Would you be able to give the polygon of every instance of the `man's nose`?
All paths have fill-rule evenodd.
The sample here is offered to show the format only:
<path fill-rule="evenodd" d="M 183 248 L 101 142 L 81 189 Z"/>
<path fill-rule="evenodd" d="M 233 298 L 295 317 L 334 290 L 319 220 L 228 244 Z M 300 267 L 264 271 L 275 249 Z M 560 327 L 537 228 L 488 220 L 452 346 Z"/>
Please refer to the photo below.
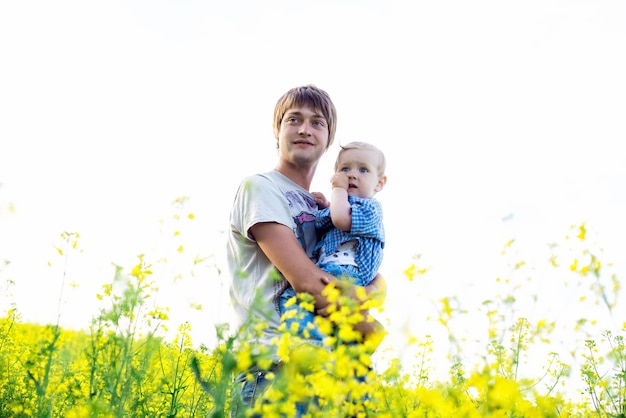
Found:
<path fill-rule="evenodd" d="M 310 124 L 306 121 L 304 121 L 300 126 L 298 130 L 298 133 L 301 135 L 310 135 Z"/>

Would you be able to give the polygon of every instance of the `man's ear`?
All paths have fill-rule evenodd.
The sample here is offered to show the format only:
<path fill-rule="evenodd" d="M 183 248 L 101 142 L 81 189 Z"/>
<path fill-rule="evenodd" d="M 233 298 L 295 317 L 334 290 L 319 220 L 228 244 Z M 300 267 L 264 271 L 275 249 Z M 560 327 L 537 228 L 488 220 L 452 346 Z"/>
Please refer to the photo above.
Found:
<path fill-rule="evenodd" d="M 375 189 L 376 192 L 380 192 L 384 187 L 387 181 L 387 177 L 388 176 L 384 175 L 380 177 L 376 186 Z"/>

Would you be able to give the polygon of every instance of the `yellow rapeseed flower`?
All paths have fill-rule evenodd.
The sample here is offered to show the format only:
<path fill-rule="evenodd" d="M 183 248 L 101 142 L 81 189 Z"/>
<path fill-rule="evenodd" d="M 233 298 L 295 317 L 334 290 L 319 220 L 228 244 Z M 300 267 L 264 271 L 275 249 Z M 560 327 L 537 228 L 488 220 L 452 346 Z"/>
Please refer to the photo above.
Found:
<path fill-rule="evenodd" d="M 237 370 L 242 371 L 248 370 L 252 365 L 252 359 L 251 354 L 249 349 L 242 349 L 237 351 L 235 355 L 237 364 Z"/>

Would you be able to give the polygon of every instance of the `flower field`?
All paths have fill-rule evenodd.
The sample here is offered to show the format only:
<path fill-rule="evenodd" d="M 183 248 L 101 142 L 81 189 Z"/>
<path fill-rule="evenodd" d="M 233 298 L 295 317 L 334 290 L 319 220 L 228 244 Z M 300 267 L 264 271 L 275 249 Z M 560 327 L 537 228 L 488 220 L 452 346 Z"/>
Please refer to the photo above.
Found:
<path fill-rule="evenodd" d="M 585 223 L 572 228 L 567 239 L 574 251 L 556 253 L 550 261 L 554 268 L 563 268 L 586 292 L 586 298 L 580 300 L 581 307 L 590 302 L 610 321 L 603 322 L 582 313 L 571 333 L 579 333 L 580 346 L 571 346 L 568 354 L 547 351 L 545 357 L 534 361 L 541 373 L 526 373 L 524 358 L 538 346 L 548 345 L 561 325 L 549 318 L 531 319 L 516 315 L 515 285 L 501 299 L 484 301 L 485 333 L 489 338 L 482 353 L 466 353 L 454 323 L 465 314 L 457 308 L 458 296 L 437 300 L 440 314 L 436 321 L 447 336 L 449 345 L 447 380 L 432 377 L 431 353 L 436 345 L 430 335 L 406 335 L 406 342 L 416 352 L 409 368 L 398 358 L 387 358 L 383 367 L 372 363 L 373 342 L 358 340 L 358 335 L 351 331 L 351 325 L 360 320 L 359 310 L 371 308 L 366 303 L 350 307 L 336 290 L 328 287 L 329 297 L 337 299 L 344 308 L 333 313 L 324 325 L 338 330 L 326 343 L 334 349 L 329 352 L 297 345 L 289 333 L 274 342 L 282 359 L 282 367 L 270 375 L 274 383 L 257 404 L 255 412 L 266 417 L 294 416 L 296 403 L 309 403 L 309 416 L 408 417 L 626 417 L 626 374 L 625 317 L 619 304 L 620 282 L 598 250 L 587 243 Z M 141 255 L 134 266 L 117 268 L 114 279 L 95 296 L 103 305 L 93 317 L 89 329 L 78 331 L 64 329 L 57 324 L 39 325 L 21 322 L 18 305 L 5 308 L 0 319 L 0 417 L 229 417 L 233 376 L 256 364 L 270 366 L 266 353 L 252 350 L 249 344 L 260 324 L 248 324 L 246 333 L 236 334 L 225 325 L 217 325 L 218 342 L 214 347 L 194 346 L 188 322 L 179 326 L 174 338 L 166 338 L 167 309 L 149 307 L 148 300 L 157 289 L 152 277 L 155 266 Z M 426 273 L 415 264 L 405 269 L 406 281 Z M 69 248 L 77 246 L 78 234 L 64 234 L 62 238 Z M 573 380 L 582 388 L 573 394 L 566 390 Z M 61 256 L 67 257 L 66 250 L 58 250 Z M 514 270 L 524 263 L 516 263 Z"/>

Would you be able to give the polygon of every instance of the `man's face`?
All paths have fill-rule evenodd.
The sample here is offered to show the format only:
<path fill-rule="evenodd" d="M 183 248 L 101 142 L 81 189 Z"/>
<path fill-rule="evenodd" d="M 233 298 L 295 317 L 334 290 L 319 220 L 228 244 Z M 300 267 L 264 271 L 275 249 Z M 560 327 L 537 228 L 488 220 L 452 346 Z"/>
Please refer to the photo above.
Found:
<path fill-rule="evenodd" d="M 278 135 L 279 154 L 280 158 L 298 166 L 300 165 L 309 166 L 317 163 L 328 147 L 329 135 L 327 120 L 318 112 L 308 107 L 298 107 L 290 109 L 286 112 L 282 119 Z"/>

